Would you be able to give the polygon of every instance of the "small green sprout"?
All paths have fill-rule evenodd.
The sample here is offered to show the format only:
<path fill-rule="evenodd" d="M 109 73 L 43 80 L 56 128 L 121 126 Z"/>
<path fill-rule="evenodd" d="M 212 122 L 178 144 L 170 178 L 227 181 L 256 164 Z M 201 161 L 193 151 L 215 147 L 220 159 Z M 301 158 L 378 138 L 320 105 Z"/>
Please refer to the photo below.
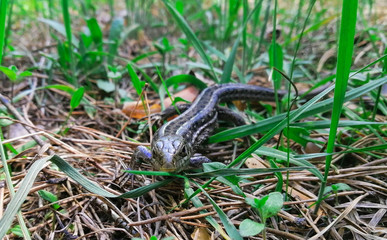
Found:
<path fill-rule="evenodd" d="M 70 104 L 70 110 L 62 127 L 66 125 L 74 109 L 79 106 L 83 97 L 84 93 L 84 87 L 81 87 L 74 91 L 74 92 L 71 99 Z M 63 132 L 64 133 L 67 131 Z"/>
<path fill-rule="evenodd" d="M 9 66 L 11 67 L 0 66 L 0 71 L 4 73 L 10 80 L 11 82 L 16 83 L 17 83 L 21 81 L 26 77 L 30 76 L 33 74 L 29 71 L 19 71 L 17 67 L 13 65 Z"/>
<path fill-rule="evenodd" d="M 335 193 L 335 202 L 337 206 L 338 204 L 338 192 L 341 191 L 346 191 L 351 190 L 351 187 L 348 185 L 344 183 L 338 183 L 336 184 L 332 184 L 332 185 L 325 188 L 324 195 L 327 195 L 323 198 L 325 199 L 331 196 L 332 195 L 328 193 L 332 192 L 334 195 Z"/>
<path fill-rule="evenodd" d="M 265 196 L 260 199 L 258 198 L 246 198 L 246 203 L 250 205 L 253 209 L 257 210 L 260 216 L 262 223 L 258 223 L 253 221 L 249 219 L 245 219 L 240 226 L 240 234 L 245 237 L 249 236 L 253 236 L 262 232 L 263 239 L 266 239 L 266 235 L 265 226 L 266 220 L 271 217 L 276 215 L 281 209 L 283 205 L 283 197 L 281 193 L 277 192 L 273 192 Z"/>

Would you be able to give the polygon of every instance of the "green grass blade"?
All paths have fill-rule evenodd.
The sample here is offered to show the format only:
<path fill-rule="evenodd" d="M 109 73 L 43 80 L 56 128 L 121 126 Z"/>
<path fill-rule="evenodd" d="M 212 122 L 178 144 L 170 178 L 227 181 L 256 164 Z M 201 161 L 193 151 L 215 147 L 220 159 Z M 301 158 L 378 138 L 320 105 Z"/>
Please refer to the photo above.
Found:
<path fill-rule="evenodd" d="M 131 79 L 131 81 L 139 97 L 140 96 L 141 96 L 142 89 L 144 86 L 140 80 L 138 76 L 130 63 L 128 63 L 127 66 L 127 70 Z"/>
<path fill-rule="evenodd" d="M 5 179 L 9 190 L 9 192 L 13 199 L 15 198 L 15 193 L 11 177 L 11 173 L 8 167 L 7 160 L 6 162 L 7 156 L 3 146 L 9 145 L 9 149 L 13 152 L 17 151 L 9 144 L 5 144 L 3 145 L 2 140 L 4 139 L 1 127 L 0 129 L 0 154 L 1 162 L 3 166 L 3 174 L 5 175 Z M 24 221 L 21 211 L 20 212 L 19 208 L 14 207 L 17 208 L 13 210 L 17 211 L 17 218 L 19 223 L 20 229 L 23 234 L 24 238 L 28 240 L 31 239 L 29 231 Z M 7 209 L 13 207 L 13 205 L 9 204 L 8 203 L 7 208 Z M 12 218 L 8 220 L 12 223 L 13 217 Z M 0 234 L 0 239 L 3 237 L 1 233 Z"/>
<path fill-rule="evenodd" d="M 291 124 L 291 126 L 295 126 L 302 127 L 309 130 L 322 129 L 330 128 L 331 122 L 330 120 L 321 120 L 323 121 L 318 121 L 300 122 Z M 346 120 L 342 120 L 341 122 L 340 120 L 338 127 L 345 127 L 360 128 L 364 127 L 368 125 L 376 125 L 387 126 L 387 122 L 380 122 L 360 121 Z"/>
<path fill-rule="evenodd" d="M 347 86 L 352 60 L 354 40 L 356 25 L 358 0 L 344 0 L 342 7 L 342 15 L 340 27 L 340 32 L 338 53 L 336 81 L 334 94 L 334 98 L 330 129 L 326 152 L 328 153 L 332 153 L 334 149 L 338 125 L 345 98 L 345 93 Z M 332 159 L 332 155 L 328 155 L 326 159 L 324 179 L 322 182 L 318 198 L 318 203 L 315 210 L 316 213 L 319 209 L 320 201 L 322 200 L 327 180 Z"/>
<path fill-rule="evenodd" d="M 8 1 L 9 0 L 0 0 L 0 65 L 2 64 L 2 60 L 4 51 L 5 51 L 4 46 L 5 40 L 6 19 L 7 13 Z"/>
<path fill-rule="evenodd" d="M 70 58 L 69 61 L 70 68 L 72 73 L 71 72 L 70 79 L 72 84 L 77 87 L 78 85 L 78 79 L 74 78 L 75 70 L 75 61 L 73 51 L 74 47 L 72 43 L 72 37 L 71 24 L 71 20 L 69 12 L 68 0 L 61 0 L 62 6 L 62 11 L 65 29 L 68 46 L 68 53 Z M 79 45 L 75 46 L 78 47 Z"/>
<path fill-rule="evenodd" d="M 226 83 L 230 81 L 234 63 L 235 58 L 237 50 L 241 37 L 241 35 L 238 35 L 238 37 L 234 44 L 229 57 L 226 62 L 221 79 L 221 82 L 219 83 Z"/>
<path fill-rule="evenodd" d="M 84 87 L 82 87 L 78 88 L 73 94 L 70 102 L 71 111 L 75 109 L 77 107 L 78 107 L 81 102 L 82 99 L 84 95 Z"/>
<path fill-rule="evenodd" d="M 8 9 L 7 16 L 8 19 L 7 20 L 5 32 L 4 39 L 4 51 L 6 51 L 8 46 L 8 39 L 12 39 L 11 36 L 11 35 L 13 32 L 12 26 L 13 28 L 12 21 L 14 9 L 14 5 L 15 1 L 10 1 L 7 9 Z M 0 64 L 1 66 L 1 62 L 0 60 Z"/>
<path fill-rule="evenodd" d="M 258 9 L 261 7 L 257 4 L 253 10 L 251 12 L 245 19 L 241 29 L 238 34 L 238 36 L 234 44 L 229 57 L 226 62 L 221 79 L 221 83 L 226 83 L 230 81 L 234 63 L 236 54 L 239 44 L 241 38 L 242 38 L 245 28 L 246 30 L 247 23 Z M 241 82 L 244 82 L 243 78 Z"/>
<path fill-rule="evenodd" d="M 117 54 L 118 56 L 118 48 L 120 44 L 121 34 L 123 30 L 123 19 L 119 18 L 117 18 L 113 20 L 109 33 L 109 38 L 108 36 L 109 41 L 109 45 L 108 52 L 109 52 L 108 59 L 108 64 L 111 65 L 113 64 L 114 59 Z"/>
<path fill-rule="evenodd" d="M 260 155 L 271 157 L 276 159 L 276 162 L 279 162 L 285 164 L 288 159 L 287 152 L 285 152 L 272 148 L 264 146 L 262 146 L 253 153 Z M 316 169 L 314 165 L 303 159 L 298 158 L 297 160 L 293 154 L 289 154 L 289 163 L 305 168 L 321 180 L 323 179 L 323 176 L 318 169 Z M 289 168 L 290 171 L 294 168 Z"/>
<path fill-rule="evenodd" d="M 163 2 L 166 7 L 182 31 L 183 31 L 187 38 L 192 44 L 204 62 L 206 64 L 209 66 L 212 72 L 215 82 L 219 82 L 219 80 L 211 62 L 211 61 L 205 52 L 203 47 L 201 43 L 190 27 L 189 25 L 183 17 L 170 2 L 169 0 L 163 0 Z"/>
<path fill-rule="evenodd" d="M 277 0 L 275 0 L 274 3 L 273 23 L 272 36 L 271 43 L 269 47 L 269 62 L 271 70 L 271 77 L 273 81 L 274 85 L 274 89 L 276 97 L 276 104 L 278 107 L 276 108 L 277 114 L 279 114 L 281 110 L 280 111 L 280 106 L 277 94 L 277 91 L 280 89 L 281 85 L 282 74 L 279 72 L 280 71 L 282 71 L 283 65 L 283 52 L 281 47 L 276 41 L 277 37 L 275 32 L 277 31 L 276 26 L 277 6 L 278 4 Z M 280 70 L 278 72 L 274 69 L 276 69 Z"/>
<path fill-rule="evenodd" d="M 199 189 L 207 198 L 210 201 L 218 215 L 223 224 L 224 227 L 227 233 L 230 235 L 231 239 L 236 240 L 241 239 L 239 240 L 243 240 L 243 239 L 239 233 L 239 232 L 228 217 L 204 189 L 201 185 L 195 182 L 194 182 Z"/>
<path fill-rule="evenodd" d="M 218 177 L 223 176 L 221 177 L 233 176 L 237 175 L 240 176 L 247 175 L 251 175 L 267 173 L 278 173 L 288 171 L 297 171 L 308 170 L 313 168 L 315 169 L 316 168 L 312 165 L 305 166 L 305 165 L 295 163 L 295 165 L 299 165 L 299 167 L 279 168 L 258 168 L 250 169 L 242 168 L 244 169 L 228 168 L 220 169 L 206 172 L 194 173 L 188 173 L 184 176 L 189 177 L 202 177 L 200 178 Z"/>
<path fill-rule="evenodd" d="M 258 3 L 256 0 L 256 5 L 257 9 L 253 16 L 251 32 L 254 36 L 257 31 L 258 25 L 260 21 L 260 15 L 262 7 L 262 4 L 263 0 L 259 0 Z M 243 51 L 247 51 L 247 63 L 244 65 L 246 65 L 243 69 L 245 70 L 249 68 L 251 66 L 254 53 L 255 46 L 255 42 L 254 37 L 251 41 L 250 47 L 246 48 L 247 49 L 243 48 Z"/>
<path fill-rule="evenodd" d="M 227 18 L 227 21 L 225 21 L 226 25 L 225 29 L 225 33 L 222 40 L 224 41 L 228 41 L 229 40 L 233 30 L 235 27 L 235 23 L 237 20 L 238 15 L 238 11 L 241 5 L 241 2 L 243 1 L 237 0 L 230 0 L 225 2 L 229 5 L 225 8 L 228 9 L 228 14 L 226 14 Z"/>
<path fill-rule="evenodd" d="M 142 187 L 136 189 L 126 193 L 120 195 L 116 195 L 111 193 L 100 187 L 95 183 L 89 180 L 81 174 L 67 162 L 55 154 L 50 160 L 52 162 L 58 166 L 61 171 L 62 171 L 71 178 L 86 189 L 91 192 L 105 197 L 114 198 L 133 198 L 138 197 L 154 189 L 158 188 L 167 184 L 173 180 L 172 178 L 162 181 L 158 182 Z"/>
<path fill-rule="evenodd" d="M 229 168 L 225 168 L 209 171 L 194 173 L 186 173 L 183 177 L 183 175 L 166 172 L 156 171 L 149 171 L 129 170 L 124 171 L 133 174 L 138 174 L 152 176 L 162 176 L 182 178 L 191 178 L 195 177 L 206 178 L 218 176 L 224 177 L 237 175 L 241 176 L 246 175 L 251 175 L 267 173 L 272 173 L 290 171 L 297 171 L 308 170 L 316 167 L 312 165 L 304 165 L 295 163 L 295 165 L 299 165 L 299 167 L 279 168 L 259 168 L 249 169 L 245 168 L 243 169 Z M 281 151 L 269 148 L 265 148 L 265 155 L 270 156 L 277 157 L 282 153 Z M 277 151 L 276 155 L 268 154 L 269 149 Z M 293 161 L 298 161 L 297 159 Z M 212 164 L 214 163 L 209 163 Z"/>
<path fill-rule="evenodd" d="M 90 31 L 91 36 L 94 42 L 97 46 L 97 49 L 102 52 L 103 50 L 103 34 L 101 29 L 96 18 L 91 18 L 86 20 L 87 25 Z"/>
<path fill-rule="evenodd" d="M 355 148 L 347 146 L 340 146 L 343 148 L 350 148 L 351 150 L 342 151 L 338 152 L 326 153 L 318 153 L 299 155 L 293 157 L 296 159 L 310 159 L 319 157 L 323 157 L 332 156 L 337 154 L 350 153 L 364 153 L 369 154 L 366 152 L 371 151 L 382 150 L 386 150 L 387 148 L 387 144 L 380 144 L 382 145 L 377 145 L 368 147 L 360 148 Z"/>
<path fill-rule="evenodd" d="M 24 202 L 32 186 L 37 175 L 41 170 L 50 158 L 51 157 L 46 157 L 35 161 L 31 166 L 23 180 L 18 190 L 11 200 L 8 204 L 3 216 L 0 220 L 0 240 L 4 237 L 11 225 L 13 221 L 14 217 L 19 210 L 21 206 Z"/>
<path fill-rule="evenodd" d="M 298 39 L 303 35 L 305 35 L 309 33 L 317 30 L 323 26 L 328 24 L 337 18 L 337 14 L 330 16 L 315 24 L 304 31 L 303 34 L 299 34 L 296 36 L 287 40 L 284 44 L 285 47 L 290 43 L 297 40 Z"/>
<path fill-rule="evenodd" d="M 231 240 L 227 234 L 220 225 L 212 216 L 206 216 L 205 218 L 219 233 L 223 238 L 227 240 Z M 185 182 L 185 186 L 184 190 L 186 195 L 188 196 L 192 196 L 194 193 L 194 192 L 190 186 L 190 185 L 187 179 Z M 196 197 L 192 197 L 191 200 L 194 206 L 197 208 L 203 207 L 204 205 L 200 200 L 199 198 L 195 196 Z M 207 214 L 208 212 L 207 210 L 203 210 L 199 212 L 202 214 Z"/>
<path fill-rule="evenodd" d="M 245 27 L 242 31 L 242 71 L 244 75 L 246 68 L 246 58 L 248 49 L 247 38 L 247 30 Z M 243 6 L 243 22 L 246 22 L 247 15 L 249 10 L 249 5 L 247 0 L 243 0 L 242 2 Z"/>

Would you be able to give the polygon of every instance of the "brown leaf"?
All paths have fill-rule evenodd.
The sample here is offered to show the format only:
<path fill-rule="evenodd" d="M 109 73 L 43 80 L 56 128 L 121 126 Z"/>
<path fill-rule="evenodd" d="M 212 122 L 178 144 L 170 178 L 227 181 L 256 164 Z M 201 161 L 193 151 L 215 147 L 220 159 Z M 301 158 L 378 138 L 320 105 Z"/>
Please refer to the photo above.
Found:
<path fill-rule="evenodd" d="M 179 97 L 191 102 L 198 96 L 199 92 L 199 91 L 196 87 L 192 86 L 190 86 L 173 95 L 173 98 Z M 164 101 L 165 107 L 169 107 L 170 106 L 172 102 L 171 102 L 170 98 L 166 98 Z"/>
<path fill-rule="evenodd" d="M 210 240 L 211 238 L 211 237 L 205 228 L 201 227 L 198 228 L 197 227 L 191 235 L 192 239 L 197 240 Z"/>
<path fill-rule="evenodd" d="M 126 102 L 123 107 L 122 112 L 126 115 L 135 119 L 140 119 L 150 114 L 159 112 L 161 111 L 161 107 L 160 104 L 154 104 L 150 106 L 150 113 L 147 114 L 141 102 L 140 103 L 134 102 Z"/>

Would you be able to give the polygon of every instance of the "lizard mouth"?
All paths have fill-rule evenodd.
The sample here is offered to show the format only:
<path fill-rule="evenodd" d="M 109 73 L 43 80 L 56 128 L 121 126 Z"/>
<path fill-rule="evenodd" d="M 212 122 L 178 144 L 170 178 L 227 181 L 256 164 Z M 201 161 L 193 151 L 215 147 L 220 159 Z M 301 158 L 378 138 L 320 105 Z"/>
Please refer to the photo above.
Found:
<path fill-rule="evenodd" d="M 161 171 L 168 172 L 176 172 L 177 170 L 176 166 L 170 162 L 165 162 L 164 164 L 159 167 L 160 172 Z"/>
<path fill-rule="evenodd" d="M 162 167 L 161 166 L 160 171 L 167 172 L 176 172 L 176 168 L 168 168 Z"/>

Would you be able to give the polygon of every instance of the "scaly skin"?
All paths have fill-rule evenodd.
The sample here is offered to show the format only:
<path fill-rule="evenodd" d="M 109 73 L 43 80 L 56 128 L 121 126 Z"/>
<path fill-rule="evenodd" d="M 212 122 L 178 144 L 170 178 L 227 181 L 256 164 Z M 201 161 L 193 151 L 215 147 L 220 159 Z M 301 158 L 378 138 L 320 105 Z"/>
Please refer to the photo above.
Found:
<path fill-rule="evenodd" d="M 181 115 L 165 124 L 156 132 L 151 144 L 151 151 L 143 147 L 138 147 L 134 154 L 134 159 L 151 162 L 155 170 L 174 172 L 179 172 L 187 168 L 190 164 L 199 165 L 204 162 L 210 162 L 206 157 L 194 155 L 197 149 L 209 136 L 217 126 L 218 117 L 231 121 L 238 125 L 243 124 L 243 119 L 231 111 L 216 105 L 219 103 L 236 100 L 274 101 L 274 90 L 262 87 L 250 85 L 228 83 L 230 84 L 224 84 L 212 86 L 204 90 L 196 99 L 188 109 L 182 106 L 182 109 L 186 109 Z M 285 94 L 281 92 L 278 97 L 280 98 Z"/>

